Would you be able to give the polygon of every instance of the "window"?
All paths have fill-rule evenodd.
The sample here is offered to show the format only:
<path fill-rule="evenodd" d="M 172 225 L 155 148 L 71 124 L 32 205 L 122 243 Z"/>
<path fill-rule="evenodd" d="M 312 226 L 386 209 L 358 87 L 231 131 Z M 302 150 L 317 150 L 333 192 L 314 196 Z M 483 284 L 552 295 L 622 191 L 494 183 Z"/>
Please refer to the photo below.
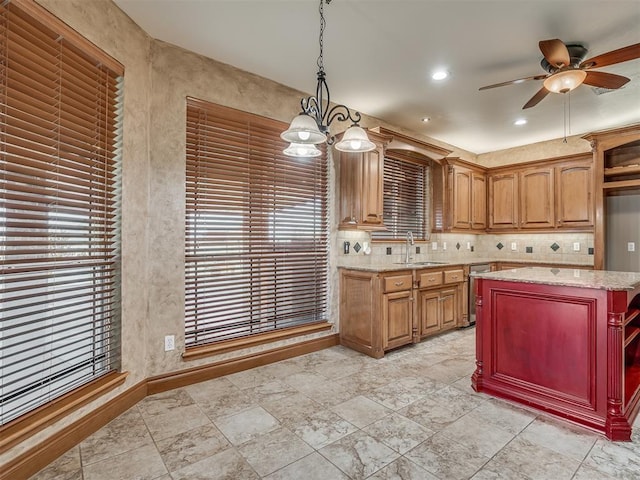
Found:
<path fill-rule="evenodd" d="M 427 240 L 427 227 L 426 223 L 427 197 L 425 189 L 428 182 L 429 169 L 425 164 L 418 161 L 406 160 L 399 157 L 388 157 L 384 158 L 383 185 L 383 218 L 387 231 L 372 231 L 372 238 L 378 240 L 404 239 L 407 232 L 411 231 L 417 240 Z"/>
<path fill-rule="evenodd" d="M 188 347 L 223 341 L 326 320 L 328 264 L 327 164 L 325 157 L 298 159 L 285 156 L 282 152 L 286 145 L 279 136 L 287 124 L 193 99 L 187 100 L 186 211 L 186 273 L 185 342 Z"/>
<path fill-rule="evenodd" d="M 95 56 L 97 49 L 34 3 L 17 0 L 0 5 L 1 70 L 0 75 L 0 279 L 0 416 L 2 425 L 110 372 L 119 369 L 119 258 L 120 130 L 119 111 L 122 68 L 105 55 Z"/>

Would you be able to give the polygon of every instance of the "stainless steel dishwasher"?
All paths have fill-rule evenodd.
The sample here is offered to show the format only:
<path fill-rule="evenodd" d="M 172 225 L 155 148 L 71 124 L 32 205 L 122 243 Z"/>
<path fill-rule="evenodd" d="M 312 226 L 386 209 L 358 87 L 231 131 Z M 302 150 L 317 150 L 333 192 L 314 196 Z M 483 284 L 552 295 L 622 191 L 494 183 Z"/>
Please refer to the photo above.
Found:
<path fill-rule="evenodd" d="M 490 264 L 476 264 L 470 266 L 470 272 L 468 286 L 469 284 L 468 301 L 469 301 L 468 308 L 468 317 L 469 325 L 475 325 L 476 321 L 475 289 L 475 277 L 471 274 L 476 273 L 482 273 L 491 271 Z"/>

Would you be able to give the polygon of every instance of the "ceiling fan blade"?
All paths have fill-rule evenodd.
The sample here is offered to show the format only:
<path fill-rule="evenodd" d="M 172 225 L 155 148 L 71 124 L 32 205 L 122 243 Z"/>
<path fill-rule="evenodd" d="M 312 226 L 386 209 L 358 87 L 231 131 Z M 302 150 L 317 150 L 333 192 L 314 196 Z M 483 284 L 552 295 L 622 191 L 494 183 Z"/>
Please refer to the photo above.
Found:
<path fill-rule="evenodd" d="M 640 58 L 640 43 L 639 43 L 608 52 L 586 60 L 580 64 L 580 68 L 598 68 Z"/>
<path fill-rule="evenodd" d="M 544 87 L 542 87 L 524 106 L 523 109 L 525 109 L 530 108 L 536 105 L 544 98 L 548 95 L 549 91 Z"/>
<path fill-rule="evenodd" d="M 618 89 L 630 81 L 630 79 L 626 77 L 610 73 L 593 71 L 587 71 L 586 74 L 587 75 L 583 82 L 584 84 L 609 89 Z"/>
<path fill-rule="evenodd" d="M 510 81 L 500 83 L 486 86 L 479 88 L 480 91 L 493 88 L 515 84 L 523 83 L 523 82 L 531 80 L 541 80 L 545 79 L 548 75 L 536 75 L 534 76 L 526 77 Z"/>
<path fill-rule="evenodd" d="M 539 42 L 539 47 L 548 63 L 555 67 L 559 68 L 570 64 L 570 57 L 569 52 L 565 44 L 560 39 L 553 39 L 549 40 L 544 40 Z"/>

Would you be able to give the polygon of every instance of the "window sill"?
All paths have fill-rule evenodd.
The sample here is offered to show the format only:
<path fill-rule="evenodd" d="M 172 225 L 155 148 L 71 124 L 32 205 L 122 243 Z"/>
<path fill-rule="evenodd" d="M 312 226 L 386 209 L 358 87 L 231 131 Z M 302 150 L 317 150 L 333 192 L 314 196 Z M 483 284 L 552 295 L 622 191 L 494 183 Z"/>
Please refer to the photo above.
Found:
<path fill-rule="evenodd" d="M 13 446 L 19 443 L 57 421 L 57 420 L 123 384 L 128 374 L 127 372 L 112 372 L 64 395 L 0 427 L 0 453 L 3 453 Z"/>
<path fill-rule="evenodd" d="M 316 322 L 318 323 L 309 324 L 246 337 L 221 342 L 213 344 L 187 348 L 182 356 L 183 360 L 188 361 L 202 358 L 227 352 L 256 346 L 293 337 L 315 333 L 329 330 L 334 326 L 327 322 Z"/>

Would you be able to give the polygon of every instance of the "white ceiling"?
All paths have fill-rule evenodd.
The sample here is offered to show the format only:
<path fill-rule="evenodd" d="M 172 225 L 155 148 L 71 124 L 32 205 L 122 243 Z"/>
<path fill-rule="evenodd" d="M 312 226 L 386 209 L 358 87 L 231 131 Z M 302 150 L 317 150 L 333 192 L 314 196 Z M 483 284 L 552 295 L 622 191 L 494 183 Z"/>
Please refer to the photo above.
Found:
<path fill-rule="evenodd" d="M 551 93 L 535 107 L 522 111 L 522 107 L 543 85 L 539 80 L 479 92 L 482 86 L 543 73 L 538 40 L 558 38 L 567 43 L 581 43 L 589 49 L 588 57 L 640 42 L 640 0 L 334 0 L 324 7 L 327 24 L 324 39 L 324 63 L 332 100 L 385 121 L 424 134 L 475 153 L 493 151 L 563 136 L 563 95 Z M 316 60 L 319 52 L 319 0 L 115 0 L 116 4 L 153 37 L 309 93 L 315 89 Z M 601 69 L 631 78 L 631 82 L 621 89 L 598 96 L 585 84 L 570 94 L 571 135 L 640 122 L 640 59 Z M 430 77 L 433 69 L 444 67 L 452 74 L 447 81 L 435 82 Z M 528 124 L 517 128 L 512 122 L 526 117 Z M 431 117 L 431 123 L 421 123 L 421 117 Z"/>

